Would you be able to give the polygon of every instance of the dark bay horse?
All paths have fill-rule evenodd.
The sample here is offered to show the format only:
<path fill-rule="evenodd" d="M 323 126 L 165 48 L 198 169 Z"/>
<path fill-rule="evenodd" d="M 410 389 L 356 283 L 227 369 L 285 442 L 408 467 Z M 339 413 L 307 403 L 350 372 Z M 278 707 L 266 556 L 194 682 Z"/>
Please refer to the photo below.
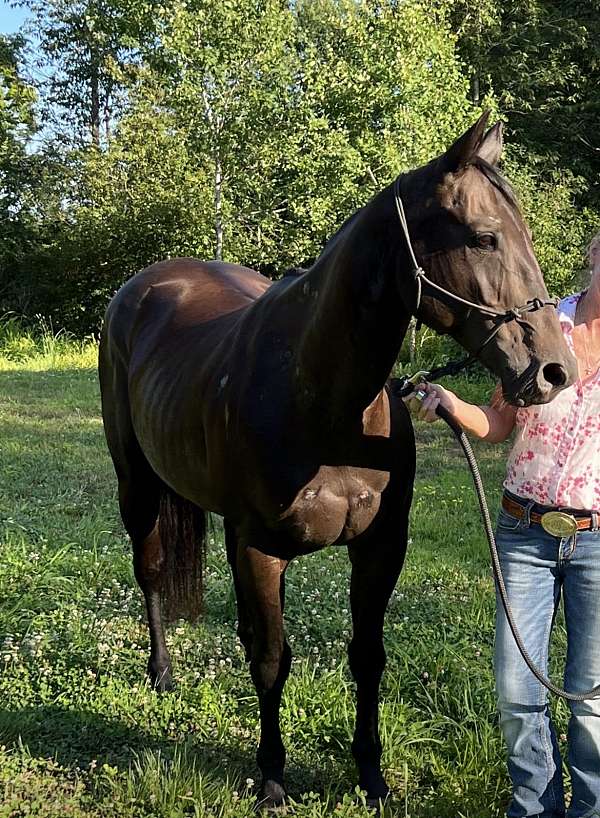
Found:
<path fill-rule="evenodd" d="M 385 608 L 403 565 L 415 464 L 415 446 L 409 413 L 385 386 L 415 306 L 415 283 L 391 185 L 348 219 L 309 270 L 272 282 L 252 270 L 231 264 L 177 258 L 152 265 L 128 281 L 110 302 L 101 338 L 100 373 L 105 431 L 117 475 L 121 514 L 133 545 L 135 573 L 146 599 L 151 645 L 148 673 L 161 691 L 171 685 L 171 665 L 161 623 L 163 602 L 173 614 L 197 615 L 200 606 L 204 511 L 224 515 L 227 553 L 237 594 L 239 630 L 259 699 L 261 731 L 257 760 L 263 776 L 259 797 L 266 806 L 282 802 L 285 753 L 279 729 L 279 706 L 292 658 L 283 625 L 284 575 L 291 559 L 329 545 L 347 544 L 352 565 L 351 594 L 353 633 L 348 655 L 357 690 L 357 716 L 352 748 L 361 784 L 371 803 L 389 794 L 380 766 L 381 746 L 378 729 L 378 695 L 385 659 L 382 635 Z M 486 132 L 486 114 L 439 158 L 397 179 L 418 258 L 431 280 L 466 299 L 502 310 L 548 295 L 513 193 L 495 168 L 503 145 L 498 124 Z M 426 324 L 455 338 L 501 379 L 506 400 L 526 404 L 547 402 L 577 376 L 552 307 L 532 313 L 526 325 L 507 322 L 481 351 L 481 345 L 495 325 L 489 315 L 424 297 L 417 313 Z"/>

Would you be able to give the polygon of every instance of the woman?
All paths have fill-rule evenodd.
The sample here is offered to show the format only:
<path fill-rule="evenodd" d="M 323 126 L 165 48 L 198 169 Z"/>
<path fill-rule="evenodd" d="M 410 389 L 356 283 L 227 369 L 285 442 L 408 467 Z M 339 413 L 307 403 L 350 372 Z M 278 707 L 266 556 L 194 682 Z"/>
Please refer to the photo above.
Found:
<path fill-rule="evenodd" d="M 441 404 L 454 415 L 468 432 L 493 443 L 503 441 L 515 430 L 515 439 L 508 461 L 502 505 L 497 528 L 497 542 L 508 592 L 517 625 L 533 661 L 546 673 L 550 635 L 559 598 L 563 595 L 568 642 L 565 681 L 567 690 L 579 693 L 600 683 L 600 232 L 588 247 L 592 281 L 586 291 L 565 298 L 558 307 L 561 326 L 579 365 L 579 380 L 549 404 L 518 409 L 503 402 L 499 387 L 486 407 L 467 404 L 450 391 L 432 383 L 419 386 L 426 394 L 416 412 L 423 421 L 436 421 L 435 409 Z M 573 794 L 570 806 L 565 812 L 561 759 L 545 691 L 526 666 L 514 642 L 502 607 L 498 600 L 496 618 L 495 675 L 501 727 L 508 749 L 508 767 L 513 787 L 507 818 L 589 818 L 600 815 L 600 700 L 570 703 L 571 713 L 568 735 L 568 758 Z M 541 525 L 541 514 L 561 508 L 574 519 L 566 522 L 578 531 L 571 536 L 555 536 Z"/>

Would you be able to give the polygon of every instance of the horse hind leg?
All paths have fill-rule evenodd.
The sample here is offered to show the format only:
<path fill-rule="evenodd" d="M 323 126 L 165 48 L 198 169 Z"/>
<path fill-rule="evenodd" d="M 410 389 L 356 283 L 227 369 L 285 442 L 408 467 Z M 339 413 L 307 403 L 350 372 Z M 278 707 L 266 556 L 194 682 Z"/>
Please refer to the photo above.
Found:
<path fill-rule="evenodd" d="M 168 489 L 146 464 L 146 469 L 138 468 L 129 479 L 119 479 L 119 499 L 123 522 L 132 540 L 135 576 L 145 598 L 150 638 L 150 654 L 147 671 L 151 682 L 158 691 L 163 692 L 172 689 L 172 666 L 164 635 L 163 614 L 169 622 L 181 617 L 193 621 L 199 616 L 202 606 L 202 587 L 203 553 L 206 529 L 204 512 Z"/>
<path fill-rule="evenodd" d="M 145 597 L 150 639 L 150 654 L 147 671 L 152 684 L 159 692 L 172 688 L 171 659 L 166 645 L 163 623 L 163 607 L 170 619 L 180 615 L 194 619 L 200 610 L 202 593 L 202 552 L 205 536 L 204 513 L 170 491 L 151 468 L 139 445 L 131 423 L 126 388 L 118 388 L 119 381 L 103 378 L 102 383 L 103 412 L 106 437 L 118 480 L 118 491 L 121 516 L 132 543 L 135 577 Z"/>
<path fill-rule="evenodd" d="M 172 668 L 170 655 L 166 644 L 163 624 L 162 605 L 165 560 L 165 550 L 161 539 L 159 527 L 159 495 L 157 489 L 151 490 L 146 482 L 144 491 L 140 485 L 120 484 L 119 490 L 122 518 L 132 540 L 134 569 L 136 579 L 144 595 L 147 613 L 150 642 L 150 654 L 146 671 L 154 688 L 161 692 L 172 689 Z"/>

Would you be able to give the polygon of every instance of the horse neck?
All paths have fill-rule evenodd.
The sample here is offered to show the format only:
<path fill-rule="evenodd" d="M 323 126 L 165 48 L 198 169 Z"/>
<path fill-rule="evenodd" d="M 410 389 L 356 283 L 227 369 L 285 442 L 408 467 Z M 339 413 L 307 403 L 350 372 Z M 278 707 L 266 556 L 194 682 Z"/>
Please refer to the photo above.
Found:
<path fill-rule="evenodd" d="M 310 402 L 322 418 L 327 415 L 337 423 L 343 418 L 354 424 L 383 388 L 396 359 L 410 320 L 410 314 L 402 302 L 398 286 L 398 263 L 409 274 L 409 267 L 400 238 L 392 191 L 388 188 L 376 197 L 341 229 L 312 268 L 299 281 L 308 302 L 310 310 L 299 345 L 298 372 L 311 398 Z M 407 293 L 413 284 L 407 280 Z"/>

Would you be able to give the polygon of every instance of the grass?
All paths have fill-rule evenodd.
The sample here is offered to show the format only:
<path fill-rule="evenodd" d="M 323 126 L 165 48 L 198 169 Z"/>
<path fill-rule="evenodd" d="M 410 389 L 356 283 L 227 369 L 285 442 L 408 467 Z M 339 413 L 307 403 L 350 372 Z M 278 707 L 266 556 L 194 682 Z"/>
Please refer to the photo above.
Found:
<path fill-rule="evenodd" d="M 235 818 L 253 815 L 257 704 L 235 630 L 235 606 L 219 527 L 213 531 L 208 565 L 206 618 L 197 626 L 179 623 L 168 634 L 178 681 L 176 692 L 159 698 L 146 684 L 147 634 L 140 597 L 132 572 L 130 548 L 117 513 L 114 479 L 102 433 L 93 341 L 81 344 L 48 334 L 44 345 L 35 337 L 20 350 L 16 331 L 9 345 L 0 339 L 0 672 L 0 817 L 181 818 L 188 816 Z M 445 428 L 418 425 L 419 471 L 413 508 L 409 557 L 386 619 L 387 670 L 383 682 L 381 724 L 386 774 L 395 794 L 388 814 L 407 818 L 499 818 L 509 798 L 504 756 L 495 713 L 491 659 L 493 636 L 493 590 L 487 553 L 468 473 Z M 292 799 L 285 814 L 302 818 L 356 818 L 370 814 L 354 787 L 355 773 L 350 747 L 355 702 L 345 654 L 349 634 L 348 565 L 345 549 L 330 549 L 297 561 L 289 568 L 286 618 L 294 659 L 282 710 L 283 735 L 288 749 L 288 787 Z M 494 507 L 498 502 L 505 450 L 480 445 L 477 452 Z M 491 385 L 463 380 L 456 387 L 466 397 L 483 400 Z M 558 663 L 564 654 L 564 635 L 559 633 L 555 652 Z M 560 731 L 564 731 L 565 709 L 558 711 Z"/>

